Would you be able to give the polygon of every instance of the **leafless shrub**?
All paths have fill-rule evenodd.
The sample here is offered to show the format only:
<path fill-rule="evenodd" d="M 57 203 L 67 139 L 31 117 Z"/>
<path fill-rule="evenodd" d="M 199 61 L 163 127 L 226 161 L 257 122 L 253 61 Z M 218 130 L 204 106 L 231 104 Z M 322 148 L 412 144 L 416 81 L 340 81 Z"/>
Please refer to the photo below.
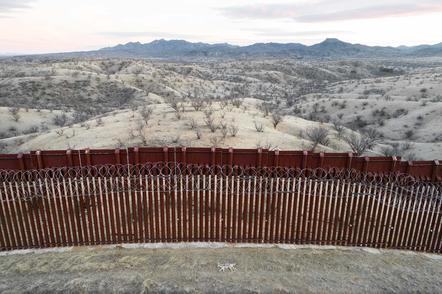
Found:
<path fill-rule="evenodd" d="M 131 129 L 130 134 L 130 136 L 131 138 L 139 140 L 142 145 L 148 145 L 148 136 L 146 133 L 146 126 L 140 121 L 135 128 L 136 129 Z"/>
<path fill-rule="evenodd" d="M 219 147 L 222 142 L 223 142 L 223 138 L 215 136 L 214 136 L 210 138 L 210 142 L 212 145 L 212 147 Z"/>
<path fill-rule="evenodd" d="M 219 105 L 222 111 L 223 110 L 229 105 L 229 104 L 227 100 L 222 100 L 219 104 Z"/>
<path fill-rule="evenodd" d="M 406 131 L 404 135 L 405 139 L 409 139 L 408 140 L 413 138 L 414 136 L 414 132 L 413 130 L 410 130 Z"/>
<path fill-rule="evenodd" d="M 211 117 L 213 113 L 213 109 L 209 108 L 210 109 L 206 109 L 204 112 L 205 117 L 207 118 Z"/>
<path fill-rule="evenodd" d="M 20 108 L 16 107 L 10 107 L 12 108 L 8 108 L 8 111 L 14 121 L 17 122 L 19 121 L 21 117 L 19 113 L 20 112 Z"/>
<path fill-rule="evenodd" d="M 176 110 L 175 109 L 174 115 L 175 113 L 175 117 L 178 119 L 176 120 L 181 120 L 183 116 L 183 115 L 180 109 Z"/>
<path fill-rule="evenodd" d="M 213 134 L 216 131 L 217 127 L 215 123 L 214 124 L 214 119 L 210 116 L 208 117 L 206 117 L 205 121 L 206 125 L 210 130 Z"/>
<path fill-rule="evenodd" d="M 263 144 L 260 142 L 259 141 L 256 145 L 256 148 L 260 148 L 270 150 L 277 150 L 278 148 L 278 146 L 276 145 L 271 144 L 273 143 L 267 142 L 264 144 Z"/>
<path fill-rule="evenodd" d="M 191 130 L 197 129 L 198 128 L 198 124 L 194 118 L 191 118 L 189 121 L 189 125 Z"/>
<path fill-rule="evenodd" d="M 229 125 L 228 128 L 229 133 L 231 137 L 236 137 L 237 133 L 238 135 L 239 129 L 236 125 Z"/>
<path fill-rule="evenodd" d="M 54 125 L 61 127 L 63 127 L 67 124 L 68 118 L 64 113 L 60 115 L 55 115 L 55 116 L 52 121 L 53 121 Z"/>
<path fill-rule="evenodd" d="M 177 145 L 181 145 L 181 139 L 180 135 L 176 135 L 178 136 L 173 137 L 171 141 L 173 144 Z"/>
<path fill-rule="evenodd" d="M 254 120 L 254 125 L 257 132 L 264 132 L 264 127 L 262 123 L 255 121 Z"/>
<path fill-rule="evenodd" d="M 353 152 L 354 152 L 358 155 L 360 155 L 364 154 L 367 150 L 371 149 L 375 146 L 379 139 L 379 138 L 375 131 L 369 130 L 371 131 L 366 131 L 366 132 L 359 136 L 353 133 L 349 135 L 344 137 L 344 139 L 349 145 Z"/>
<path fill-rule="evenodd" d="M 263 102 L 259 107 L 260 109 L 263 113 L 264 117 L 267 117 L 274 108 L 273 104 L 267 102 Z"/>
<path fill-rule="evenodd" d="M 320 145 L 328 146 L 330 142 L 329 139 L 329 133 L 328 129 L 321 127 L 314 127 L 309 129 L 304 133 L 309 140 L 313 142 L 313 144 L 311 148 L 311 150 L 315 150 L 317 146 L 317 145 L 322 144 Z"/>
<path fill-rule="evenodd" d="M 200 129 L 197 128 L 193 131 L 195 131 L 195 134 L 198 140 L 200 140 L 202 137 L 202 133 Z"/>
<path fill-rule="evenodd" d="M 178 100 L 174 97 L 170 98 L 169 99 L 168 97 L 167 102 L 171 108 L 175 111 L 179 111 L 180 107 Z"/>
<path fill-rule="evenodd" d="M 85 121 L 89 119 L 91 115 L 88 113 L 84 111 L 80 110 L 73 112 L 72 118 L 74 123 L 79 123 Z"/>
<path fill-rule="evenodd" d="M 124 142 L 121 138 L 117 138 L 116 141 L 115 148 L 119 148 L 121 149 L 126 147 L 126 145 L 125 140 Z"/>
<path fill-rule="evenodd" d="M 55 132 L 59 137 L 63 136 L 64 132 L 64 129 L 58 129 L 60 130 L 56 130 Z"/>
<path fill-rule="evenodd" d="M 407 143 L 397 144 L 399 143 L 394 143 L 388 146 L 382 147 L 381 149 L 381 153 L 385 156 L 389 156 L 387 157 L 394 156 L 404 156 L 407 152 L 407 151 L 411 150 L 412 146 L 410 143 L 406 142 Z"/>
<path fill-rule="evenodd" d="M 140 114 L 145 124 L 147 125 L 153 113 L 153 109 L 151 107 L 147 107 L 145 106 L 141 109 Z"/>
<path fill-rule="evenodd" d="M 229 131 L 228 130 L 228 126 L 223 122 L 221 122 L 220 125 L 220 131 L 222 135 L 223 138 L 226 138 Z"/>
<path fill-rule="evenodd" d="M 1 142 L 0 142 L 0 150 L 2 153 L 5 149 L 6 151 L 7 145 L 8 144 Z"/>
<path fill-rule="evenodd" d="M 237 108 L 240 108 L 243 103 L 243 100 L 238 98 L 234 99 L 232 99 L 231 102 L 232 105 Z"/>
<path fill-rule="evenodd" d="M 408 161 L 413 161 L 417 160 L 417 155 L 414 153 L 408 153 L 404 155 L 404 159 Z"/>
<path fill-rule="evenodd" d="M 23 135 L 24 133 L 25 135 L 28 134 L 37 133 L 39 131 L 39 127 L 37 126 L 32 126 L 28 129 L 23 131 Z"/>
<path fill-rule="evenodd" d="M 337 132 L 336 137 L 340 139 L 342 139 L 345 129 L 341 122 L 337 120 L 334 120 L 333 123 L 333 127 L 336 132 Z"/>
<path fill-rule="evenodd" d="M 75 130 L 72 130 L 72 131 L 71 135 L 67 135 L 66 133 L 65 137 L 67 139 L 69 139 L 75 137 L 76 133 Z"/>
<path fill-rule="evenodd" d="M 9 137 L 11 137 L 18 136 L 18 132 L 17 128 L 12 126 L 13 127 L 9 127 L 8 130 L 8 131 L 10 135 Z"/>
<path fill-rule="evenodd" d="M 204 100 L 200 99 L 195 99 L 191 101 L 191 106 L 196 110 L 194 111 L 199 111 L 204 108 L 205 104 Z"/>
<path fill-rule="evenodd" d="M 272 123 L 275 129 L 276 129 L 277 125 L 283 120 L 283 118 L 279 113 L 275 112 L 273 112 L 271 117 Z"/>

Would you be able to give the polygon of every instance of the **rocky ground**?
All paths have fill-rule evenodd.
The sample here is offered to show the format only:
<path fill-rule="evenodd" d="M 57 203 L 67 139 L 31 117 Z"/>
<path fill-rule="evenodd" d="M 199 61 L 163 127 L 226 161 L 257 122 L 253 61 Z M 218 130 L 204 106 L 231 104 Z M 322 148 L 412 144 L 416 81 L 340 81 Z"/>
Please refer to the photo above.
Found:
<path fill-rule="evenodd" d="M 399 251 L 325 247 L 292 247 L 288 249 L 274 246 L 255 248 L 244 248 L 212 245 L 212 248 L 191 246 L 175 248 L 125 248 L 121 247 L 105 248 L 78 248 L 54 252 L 0 255 L 0 293 L 40 293 L 57 292 L 82 293 L 250 293 L 440 293 L 442 286 L 442 256 Z M 219 272 L 218 264 L 235 264 L 234 271 Z"/>

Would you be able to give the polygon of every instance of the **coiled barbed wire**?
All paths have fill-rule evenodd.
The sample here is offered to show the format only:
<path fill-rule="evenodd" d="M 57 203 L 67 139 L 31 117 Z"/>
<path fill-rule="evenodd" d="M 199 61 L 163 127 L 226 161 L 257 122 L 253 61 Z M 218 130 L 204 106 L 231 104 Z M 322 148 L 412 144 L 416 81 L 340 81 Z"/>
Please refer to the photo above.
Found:
<path fill-rule="evenodd" d="M 438 207 L 436 213 L 440 211 L 442 196 L 442 184 L 423 182 L 416 179 L 409 175 L 394 173 L 386 174 L 364 173 L 352 169 L 324 168 L 307 169 L 280 167 L 245 167 L 225 165 L 217 165 L 213 166 L 166 162 L 133 165 L 110 165 L 54 168 L 20 171 L 0 170 L 0 185 L 1 201 L 35 201 L 39 199 L 63 197 L 83 197 L 87 198 L 99 196 L 105 194 L 116 194 L 137 192 L 160 193 L 168 193 L 200 191 L 211 192 L 216 187 L 222 187 L 221 193 L 232 194 L 249 195 L 252 190 L 248 184 L 253 181 L 254 185 L 259 184 L 259 191 L 265 195 L 271 195 L 275 193 L 282 195 L 293 193 L 293 189 L 304 189 L 304 186 L 309 185 L 308 196 L 335 197 L 371 197 L 385 205 L 416 210 L 415 205 L 406 205 L 412 201 L 426 201 L 425 205 L 419 206 L 419 210 L 425 210 L 429 207 Z M 351 193 L 331 193 L 321 189 L 328 183 L 346 185 L 346 189 L 352 186 Z M 275 179 L 284 181 L 295 180 L 297 187 L 286 185 L 277 185 Z M 258 190 L 253 186 L 253 194 Z M 352 191 L 355 186 L 357 191 Z"/>
<path fill-rule="evenodd" d="M 364 173 L 354 169 L 324 168 L 306 169 L 287 167 L 248 167 L 225 165 L 205 165 L 189 164 L 169 162 L 159 162 L 134 165 L 130 164 L 122 165 L 107 165 L 64 167 L 50 168 L 34 170 L 0 170 L 0 182 L 11 181 L 23 181 L 41 178 L 55 179 L 87 177 L 114 177 L 118 176 L 123 177 L 138 175 L 159 176 L 184 175 L 188 174 L 197 175 L 205 175 L 234 176 L 242 178 L 253 177 L 258 176 L 280 178 L 298 177 L 322 180 L 329 179 L 336 179 L 349 180 L 357 182 L 372 183 L 377 183 L 394 182 L 401 185 L 410 185 L 416 182 L 422 182 L 409 175 L 397 173 L 386 173 L 382 174 L 374 173 Z"/>

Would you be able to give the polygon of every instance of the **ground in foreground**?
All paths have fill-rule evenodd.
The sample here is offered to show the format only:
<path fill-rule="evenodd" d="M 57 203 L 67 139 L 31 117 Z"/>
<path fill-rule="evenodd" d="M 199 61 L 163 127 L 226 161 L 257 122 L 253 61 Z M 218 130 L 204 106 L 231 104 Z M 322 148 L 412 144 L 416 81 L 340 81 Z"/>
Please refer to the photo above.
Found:
<path fill-rule="evenodd" d="M 442 256 L 387 250 L 383 251 L 340 248 L 329 249 L 309 248 L 287 249 L 275 248 L 216 248 L 150 249 L 144 248 L 130 249 L 118 248 L 83 248 L 60 252 L 17 254 L 0 256 L 0 292 L 5 293 L 27 292 L 31 293 L 63 292 L 75 293 L 79 292 L 158 293 L 270 293 L 330 293 L 393 292 L 400 293 L 411 292 L 434 293 L 442 290 Z M 235 263 L 236 271 L 219 272 L 218 263 Z"/>

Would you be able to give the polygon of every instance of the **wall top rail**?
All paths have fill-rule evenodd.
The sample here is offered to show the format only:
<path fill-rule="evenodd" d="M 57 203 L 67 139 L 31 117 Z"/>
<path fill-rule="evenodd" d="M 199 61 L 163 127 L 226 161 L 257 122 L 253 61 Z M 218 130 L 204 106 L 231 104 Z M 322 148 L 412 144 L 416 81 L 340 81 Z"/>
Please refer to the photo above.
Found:
<path fill-rule="evenodd" d="M 94 149 L 72 150 L 50 150 L 32 151 L 28 153 L 12 154 L 0 154 L 0 170 L 27 170 L 57 167 L 106 165 L 107 164 L 141 164 L 151 162 L 172 162 L 190 164 L 215 165 L 230 165 L 260 167 L 267 167 L 316 168 L 345 168 L 378 174 L 397 173 L 408 174 L 420 180 L 437 182 L 442 181 L 442 169 L 438 160 L 430 161 L 402 161 L 400 157 L 360 157 L 352 153 L 314 153 L 309 151 L 253 149 L 190 147 L 135 147 L 123 149 Z"/>

